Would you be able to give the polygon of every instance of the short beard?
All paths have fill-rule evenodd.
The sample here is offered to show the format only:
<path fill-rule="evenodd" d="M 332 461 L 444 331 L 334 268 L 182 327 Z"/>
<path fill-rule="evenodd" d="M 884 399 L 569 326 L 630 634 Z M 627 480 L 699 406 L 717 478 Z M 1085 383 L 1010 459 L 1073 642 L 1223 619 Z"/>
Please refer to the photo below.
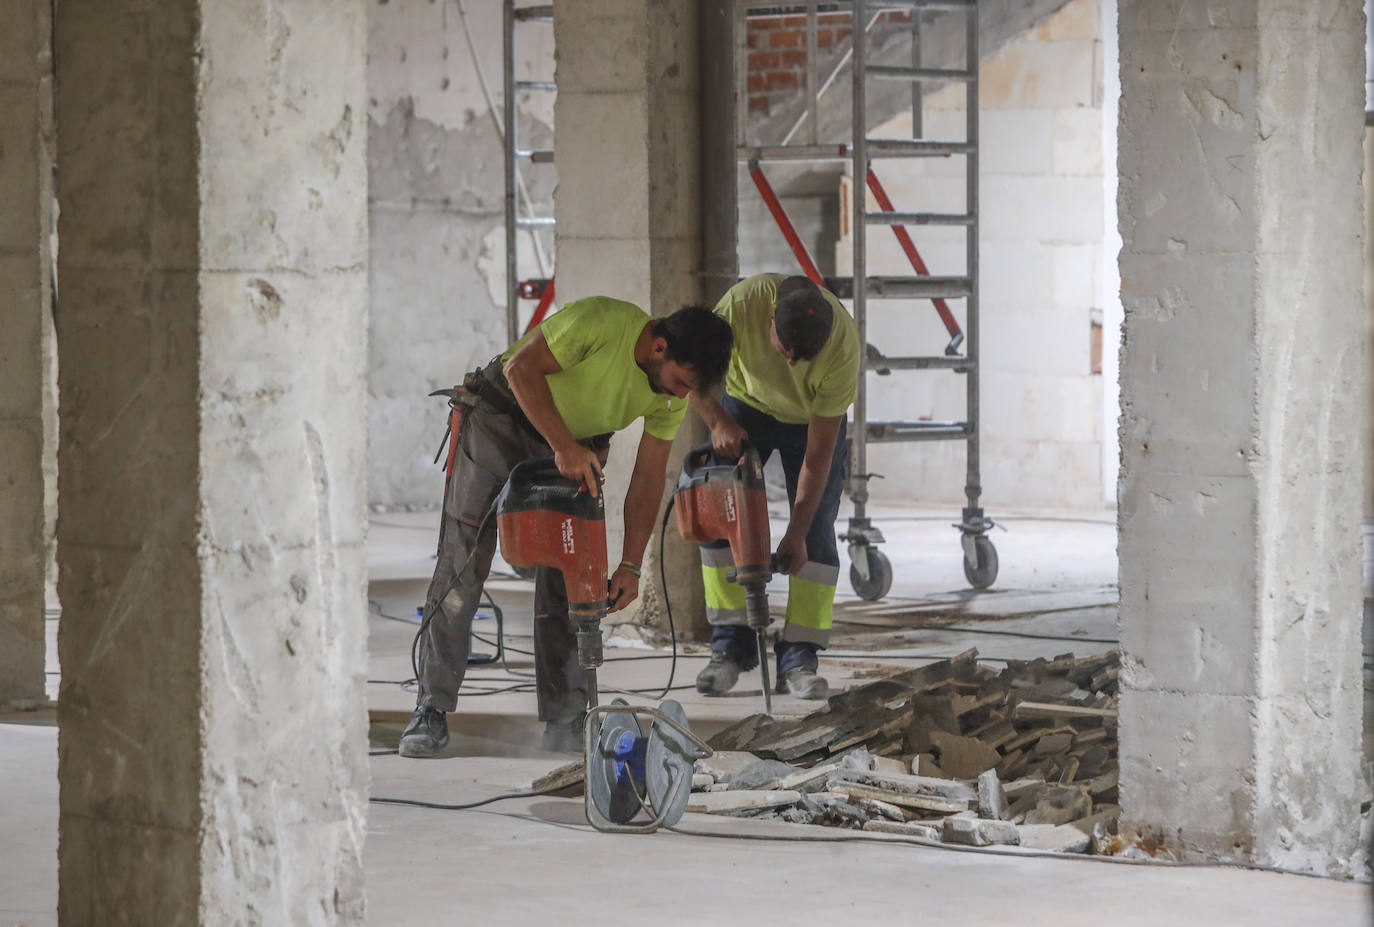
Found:
<path fill-rule="evenodd" d="M 662 371 L 666 362 L 664 359 L 650 358 L 647 363 L 648 365 L 645 371 L 651 389 L 654 393 L 662 395 L 668 394 L 668 391 L 662 387 Z"/>

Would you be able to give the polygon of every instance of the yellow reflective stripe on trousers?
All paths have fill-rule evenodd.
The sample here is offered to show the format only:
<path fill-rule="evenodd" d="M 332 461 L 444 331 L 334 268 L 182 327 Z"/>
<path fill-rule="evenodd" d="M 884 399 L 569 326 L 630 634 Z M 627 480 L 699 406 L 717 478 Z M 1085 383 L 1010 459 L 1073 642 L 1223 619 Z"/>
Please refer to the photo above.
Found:
<path fill-rule="evenodd" d="M 727 581 L 726 576 L 730 566 L 714 566 L 702 565 L 702 572 L 708 621 L 714 625 L 746 625 L 746 614 L 745 610 L 746 594 L 743 587 Z"/>
<path fill-rule="evenodd" d="M 821 564 L 808 563 L 798 574 L 789 577 L 789 591 L 783 640 L 815 643 L 823 647 L 828 643 L 829 633 L 833 623 L 833 605 L 839 568 Z"/>

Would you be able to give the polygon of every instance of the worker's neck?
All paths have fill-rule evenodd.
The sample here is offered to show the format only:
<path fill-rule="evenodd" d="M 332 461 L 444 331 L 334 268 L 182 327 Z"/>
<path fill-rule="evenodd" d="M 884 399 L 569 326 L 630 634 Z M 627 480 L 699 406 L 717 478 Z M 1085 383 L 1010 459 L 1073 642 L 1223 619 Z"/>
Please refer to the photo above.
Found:
<path fill-rule="evenodd" d="M 653 332 L 653 320 L 649 320 L 644 325 L 636 341 L 634 349 L 634 358 L 638 366 L 647 372 L 649 368 L 653 350 L 653 345 L 655 338 Z"/>

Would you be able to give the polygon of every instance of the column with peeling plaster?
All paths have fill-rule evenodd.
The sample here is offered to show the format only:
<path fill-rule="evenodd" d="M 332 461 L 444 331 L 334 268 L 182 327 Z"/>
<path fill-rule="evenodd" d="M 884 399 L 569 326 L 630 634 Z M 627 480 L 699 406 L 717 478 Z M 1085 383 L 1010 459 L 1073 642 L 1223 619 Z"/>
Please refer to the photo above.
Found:
<path fill-rule="evenodd" d="M 632 301 L 657 317 L 702 301 L 698 60 L 698 8 L 688 0 L 579 0 L 554 4 L 558 94 L 555 112 L 555 149 L 560 183 L 555 198 L 558 297 L 561 304 L 588 295 L 605 295 Z M 665 548 L 668 591 L 679 634 L 708 635 L 696 547 L 683 541 L 669 524 Z M 620 558 L 624 500 L 640 430 L 637 425 L 615 437 L 608 471 L 608 545 L 612 563 Z M 658 563 L 658 524 L 656 520 L 641 582 L 641 600 L 628 619 L 667 629 Z M 665 503 L 684 453 L 703 433 L 690 410 L 679 433 L 665 480 Z"/>
<path fill-rule="evenodd" d="M 1120 0 L 1119 23 L 1121 80 L 1119 213 L 1123 240 L 1122 467 L 1119 488 L 1121 635 L 1124 653 L 1121 707 L 1121 792 L 1127 830 L 1159 838 L 1189 858 L 1240 860 L 1350 877 L 1357 846 L 1361 740 L 1360 573 L 1362 354 L 1362 10 L 1352 2 L 1205 4 L 1176 0 Z"/>
<path fill-rule="evenodd" d="M 60 917 L 63 923 L 362 924 L 362 852 L 367 782 L 365 712 L 366 180 L 365 5 L 308 0 L 216 3 L 71 0 L 61 4 L 55 36 L 61 220 L 59 591 L 65 608 L 59 636 Z"/>

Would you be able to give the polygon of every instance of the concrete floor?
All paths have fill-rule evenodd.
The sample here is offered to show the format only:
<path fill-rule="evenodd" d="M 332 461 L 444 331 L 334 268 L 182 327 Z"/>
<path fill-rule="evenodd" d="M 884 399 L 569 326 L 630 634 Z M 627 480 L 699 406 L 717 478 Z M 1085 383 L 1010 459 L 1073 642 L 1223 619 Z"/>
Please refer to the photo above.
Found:
<path fill-rule="evenodd" d="M 654 923 L 762 924 L 803 912 L 833 924 L 930 919 L 970 925 L 996 923 L 1278 925 L 1369 925 L 1369 886 L 1231 869 L 1143 867 L 1084 860 L 975 855 L 885 841 L 824 845 L 854 832 L 688 814 L 681 827 L 702 833 L 807 837 L 816 842 L 761 842 L 667 833 L 644 836 L 599 835 L 585 823 L 580 800 L 536 797 L 461 813 L 372 804 L 366 853 L 370 923 L 397 927 L 482 918 L 505 924 L 545 923 L 554 913 L 567 924 L 596 924 L 642 916 Z M 1115 529 L 1111 513 L 1002 513 L 1008 531 L 995 534 L 1003 571 L 993 593 L 967 593 L 948 511 L 884 508 L 880 514 L 896 574 L 891 595 L 881 603 L 857 602 L 842 579 L 834 645 L 822 665 L 834 685 L 867 676 L 876 662 L 906 666 L 975 646 L 986 660 L 1106 651 L 1115 639 Z M 464 698 L 450 719 L 453 741 L 440 761 L 412 761 L 385 754 L 373 758 L 373 794 L 455 804 L 521 788 L 568 758 L 541 751 L 531 692 L 507 691 Z M 0 927 L 56 924 L 56 732 L 48 712 L 0 719 L 0 778 L 8 787 L 0 815 Z M 432 566 L 434 513 L 376 515 L 371 531 L 370 702 L 374 750 L 393 746 L 414 698 L 397 683 L 408 678 L 412 618 Z M 706 734 L 760 707 L 756 685 L 725 698 L 705 699 L 690 688 L 705 657 L 700 648 L 684 648 L 673 687 L 696 731 Z M 633 646 L 609 647 L 601 683 L 625 688 L 662 688 L 670 662 L 664 654 Z M 528 650 L 530 583 L 497 575 L 488 586 L 505 615 L 508 644 Z M 494 690 L 524 683 L 495 667 L 473 667 L 468 678 L 473 689 Z M 776 713 L 801 716 L 815 706 L 790 698 L 775 699 Z M 529 657 L 512 652 L 511 669 L 530 672 Z"/>

